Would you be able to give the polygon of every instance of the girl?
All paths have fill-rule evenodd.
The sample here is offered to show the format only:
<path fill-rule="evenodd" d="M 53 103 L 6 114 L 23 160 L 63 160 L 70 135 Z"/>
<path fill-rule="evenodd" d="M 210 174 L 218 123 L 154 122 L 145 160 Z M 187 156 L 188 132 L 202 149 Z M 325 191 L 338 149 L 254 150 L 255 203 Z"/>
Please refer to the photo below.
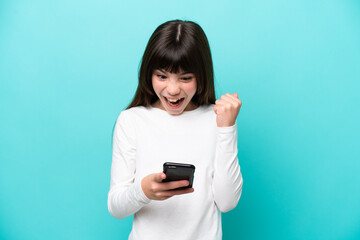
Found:
<path fill-rule="evenodd" d="M 242 188 L 242 178 L 237 156 L 237 132 L 236 119 L 241 106 L 237 93 L 223 95 L 219 100 L 215 99 L 212 58 L 207 38 L 200 26 L 194 22 L 175 20 L 160 25 L 151 36 L 143 56 L 139 73 L 139 84 L 133 100 L 126 110 L 121 112 L 117 120 L 114 132 L 110 190 L 108 194 L 108 209 L 113 217 L 120 219 L 134 214 L 133 225 L 129 238 L 138 240 L 149 239 L 192 239 L 214 240 L 222 238 L 221 213 L 233 209 L 238 203 Z M 162 182 L 167 176 L 161 171 L 164 162 L 175 162 L 192 164 L 196 167 L 193 188 L 181 189 L 176 188 L 187 186 L 189 182 L 185 180 L 168 182 Z"/>

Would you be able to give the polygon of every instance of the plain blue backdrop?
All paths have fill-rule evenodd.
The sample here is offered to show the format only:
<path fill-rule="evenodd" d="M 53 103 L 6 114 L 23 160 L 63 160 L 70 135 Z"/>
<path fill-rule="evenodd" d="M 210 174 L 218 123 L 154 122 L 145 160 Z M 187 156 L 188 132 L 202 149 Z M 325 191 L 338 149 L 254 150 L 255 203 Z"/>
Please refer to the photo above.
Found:
<path fill-rule="evenodd" d="M 359 144 L 360 36 L 360 2 L 355 0 L 311 0 L 195 1 L 129 1 L 107 0 L 98 1 L 72 0 L 53 1 L 29 0 L 1 0 L 0 6 L 0 239 L 127 239 L 131 228 L 132 218 L 117 220 L 108 213 L 106 200 L 110 181 L 112 127 L 118 115 L 132 99 L 137 86 L 137 72 L 144 49 L 151 34 L 159 24 L 172 19 L 194 20 L 201 25 L 209 38 L 214 62 L 217 97 L 227 92 L 238 92 L 243 104 L 238 119 L 239 143 L 239 159 L 244 179 L 243 194 L 236 209 L 223 215 L 224 239 L 360 239 L 360 148 Z"/>

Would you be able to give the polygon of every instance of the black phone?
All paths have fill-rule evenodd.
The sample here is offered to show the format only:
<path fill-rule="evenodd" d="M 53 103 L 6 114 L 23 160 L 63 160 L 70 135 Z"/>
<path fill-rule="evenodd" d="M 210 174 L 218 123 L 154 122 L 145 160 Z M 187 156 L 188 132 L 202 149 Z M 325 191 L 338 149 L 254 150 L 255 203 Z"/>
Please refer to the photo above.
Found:
<path fill-rule="evenodd" d="M 191 188 L 193 184 L 194 174 L 195 170 L 195 166 L 191 164 L 178 163 L 170 162 L 165 162 L 163 165 L 163 171 L 166 175 L 166 179 L 165 179 L 161 182 L 166 182 L 183 180 L 187 180 L 189 181 L 189 185 L 185 187 L 177 188 L 178 189 Z"/>

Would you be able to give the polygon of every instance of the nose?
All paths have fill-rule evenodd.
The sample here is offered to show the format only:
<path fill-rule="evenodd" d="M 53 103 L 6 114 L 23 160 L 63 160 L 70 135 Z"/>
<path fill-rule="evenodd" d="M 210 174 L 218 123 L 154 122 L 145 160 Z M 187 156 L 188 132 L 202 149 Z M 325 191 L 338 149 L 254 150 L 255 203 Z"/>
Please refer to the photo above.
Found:
<path fill-rule="evenodd" d="M 169 81 L 167 88 L 167 91 L 170 95 L 174 96 L 180 94 L 180 87 L 177 81 L 176 80 L 173 80 Z"/>

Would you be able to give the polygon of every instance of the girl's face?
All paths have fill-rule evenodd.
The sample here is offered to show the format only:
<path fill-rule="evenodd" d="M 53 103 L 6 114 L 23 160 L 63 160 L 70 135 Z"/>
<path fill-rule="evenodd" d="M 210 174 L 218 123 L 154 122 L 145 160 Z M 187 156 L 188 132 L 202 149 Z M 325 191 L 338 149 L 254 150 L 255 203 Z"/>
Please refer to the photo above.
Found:
<path fill-rule="evenodd" d="M 196 108 L 195 104 L 191 102 L 192 97 L 195 95 L 197 87 L 196 79 L 194 73 L 188 73 L 180 71 L 179 73 L 171 73 L 164 70 L 156 69 L 153 73 L 152 78 L 152 82 L 153 88 L 159 100 L 154 103 L 153 106 L 165 110 L 170 114 L 174 115 L 178 115 L 185 111 L 192 110 Z"/>

